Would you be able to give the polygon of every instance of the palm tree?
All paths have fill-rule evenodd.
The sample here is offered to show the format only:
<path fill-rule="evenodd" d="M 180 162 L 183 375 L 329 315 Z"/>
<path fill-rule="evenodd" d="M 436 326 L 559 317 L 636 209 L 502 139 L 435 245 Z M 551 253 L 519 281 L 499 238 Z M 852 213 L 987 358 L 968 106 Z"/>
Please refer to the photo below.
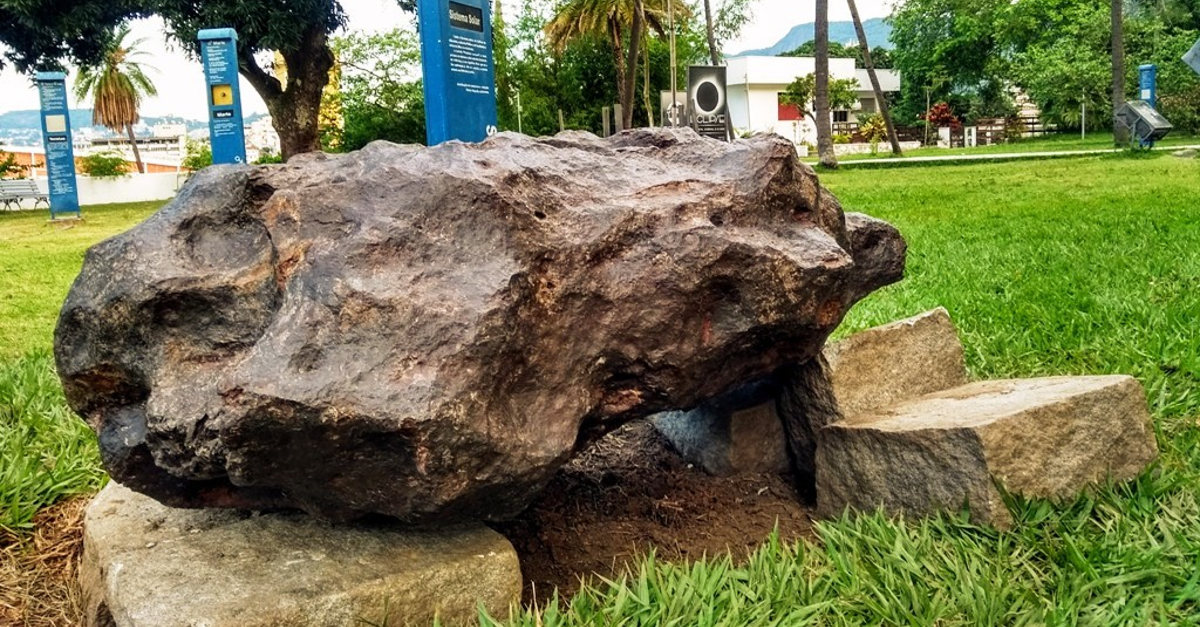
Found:
<path fill-rule="evenodd" d="M 815 72 L 814 106 L 816 116 L 817 144 L 820 165 L 836 169 L 837 161 L 832 142 L 831 116 L 829 98 L 829 70 L 828 37 L 829 33 L 828 16 L 828 0 L 816 0 L 816 12 L 814 37 L 815 51 Z"/>
<path fill-rule="evenodd" d="M 1114 129 L 1114 141 L 1119 146 L 1127 142 L 1128 138 L 1118 137 L 1116 118 L 1117 111 L 1125 101 L 1125 70 L 1123 40 L 1123 0 L 1111 0 L 1110 15 L 1111 20 L 1112 88 L 1112 98 Z"/>
<path fill-rule="evenodd" d="M 91 96 L 93 100 L 93 124 L 103 125 L 117 133 L 126 133 L 129 137 L 138 171 L 144 174 L 145 170 L 134 135 L 133 126 L 140 118 L 138 110 L 142 97 L 156 95 L 156 89 L 145 73 L 141 64 L 136 59 L 147 54 L 138 49 L 146 40 L 140 39 L 125 43 L 130 31 L 128 24 L 122 24 L 113 33 L 106 45 L 103 60 L 99 65 L 80 68 L 75 87 L 76 97 L 82 101 Z"/>
<path fill-rule="evenodd" d="M 855 0 L 847 0 L 852 19 L 862 53 L 864 65 L 868 74 L 880 115 L 883 117 L 889 141 L 894 155 L 900 156 L 902 152 L 887 102 L 881 88 L 872 60 L 867 38 L 858 13 Z"/>
<path fill-rule="evenodd" d="M 599 36 L 608 39 L 616 72 L 618 99 L 622 109 L 622 128 L 629 128 L 632 124 L 636 71 L 640 47 L 646 27 L 661 35 L 665 32 L 665 0 L 569 0 L 561 6 L 545 28 L 548 42 L 560 54 L 571 41 L 588 36 Z M 625 50 L 626 33 L 628 33 L 629 50 Z"/>
<path fill-rule="evenodd" d="M 706 35 L 709 52 L 712 65 L 719 65 L 720 61 L 715 38 L 714 25 L 711 8 L 710 0 L 703 0 L 706 26 Z"/>

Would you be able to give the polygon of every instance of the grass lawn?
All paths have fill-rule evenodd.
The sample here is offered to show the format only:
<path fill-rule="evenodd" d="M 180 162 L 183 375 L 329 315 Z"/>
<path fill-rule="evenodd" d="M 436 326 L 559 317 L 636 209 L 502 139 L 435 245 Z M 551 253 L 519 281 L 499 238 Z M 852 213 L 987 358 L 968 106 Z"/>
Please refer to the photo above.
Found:
<path fill-rule="evenodd" d="M 907 279 L 872 295 L 852 311 L 839 335 L 945 305 L 959 326 L 974 377 L 1126 372 L 1145 383 L 1163 456 L 1155 468 L 1131 484 L 1107 487 L 1070 504 L 1014 503 L 1016 527 L 1009 533 L 972 526 L 961 515 L 922 521 L 889 520 L 879 515 L 821 522 L 816 543 L 785 544 L 771 540 L 747 563 L 735 565 L 720 557 L 692 564 L 667 564 L 648 559 L 626 578 L 586 587 L 569 602 L 503 617 L 499 625 L 793 625 L 797 624 L 1040 625 L 1196 624 L 1200 613 L 1200 282 L 1200 163 L 1159 154 L 1137 157 L 1119 155 L 1065 160 L 830 172 L 820 175 L 848 209 L 866 212 L 897 224 L 910 243 Z M 63 407 L 47 350 L 56 311 L 87 244 L 135 222 L 151 209 L 143 206 L 92 211 L 86 225 L 61 232 L 29 218 L 0 215 L 0 265 L 5 323 L 0 350 L 0 469 L 0 523 L 12 528 L 26 525 L 34 508 L 99 484 L 90 434 Z M 20 330 L 6 326 L 21 311 Z M 62 465 L 75 472 L 53 476 Z"/>
<path fill-rule="evenodd" d="M 96 489 L 104 481 L 92 432 L 66 407 L 50 354 L 53 330 L 59 309 L 90 245 L 126 229 L 150 214 L 162 203 L 154 202 L 84 208 L 85 221 L 49 224 L 47 211 L 0 212 L 0 532 L 27 529 L 36 510 L 67 496 Z"/>
<path fill-rule="evenodd" d="M 1055 134 L 1025 139 L 1008 143 L 966 148 L 939 148 L 934 145 L 905 151 L 900 158 L 915 157 L 950 156 L 1067 151 L 1113 149 L 1113 137 L 1111 133 L 1099 132 L 1088 134 L 1085 139 L 1074 133 Z M 1177 134 L 1169 135 L 1155 145 L 1161 147 L 1200 145 L 1200 136 Z M 893 158 L 888 143 L 885 141 L 880 143 L 878 155 L 864 154 L 843 155 L 838 157 L 839 162 L 879 158 Z M 817 163 L 815 151 L 803 160 L 810 163 Z"/>

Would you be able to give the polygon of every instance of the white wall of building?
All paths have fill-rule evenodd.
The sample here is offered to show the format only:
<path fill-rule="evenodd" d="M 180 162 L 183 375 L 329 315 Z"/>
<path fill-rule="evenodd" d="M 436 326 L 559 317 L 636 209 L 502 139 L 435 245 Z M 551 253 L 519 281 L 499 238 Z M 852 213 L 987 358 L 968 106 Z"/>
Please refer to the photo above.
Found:
<path fill-rule="evenodd" d="M 815 59 L 811 57 L 780 57 L 748 56 L 728 59 L 727 78 L 730 117 L 736 133 L 757 132 L 775 133 L 798 143 L 816 143 L 816 129 L 812 121 L 806 117 L 799 120 L 780 120 L 778 94 L 784 91 L 793 80 L 815 72 Z M 873 93 L 865 70 L 856 70 L 854 58 L 830 58 L 830 75 L 832 79 L 857 79 L 859 83 L 858 93 L 860 102 L 854 109 L 862 109 L 864 103 L 871 112 L 875 110 Z M 878 70 L 881 88 L 885 91 L 899 91 L 899 75 L 893 70 Z M 856 116 L 850 113 L 849 120 L 854 121 Z"/>
<path fill-rule="evenodd" d="M 151 174 L 134 174 L 113 178 L 95 178 L 83 175 L 76 176 L 80 205 L 90 205 L 165 200 L 172 198 L 186 180 L 187 173 L 153 173 Z M 36 181 L 42 192 L 47 192 L 48 182 L 43 176 Z"/>

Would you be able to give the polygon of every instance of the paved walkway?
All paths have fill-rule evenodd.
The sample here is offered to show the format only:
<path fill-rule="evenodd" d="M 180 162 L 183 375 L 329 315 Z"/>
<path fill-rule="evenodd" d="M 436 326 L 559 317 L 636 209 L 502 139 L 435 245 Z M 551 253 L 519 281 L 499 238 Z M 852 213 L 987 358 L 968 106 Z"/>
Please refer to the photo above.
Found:
<path fill-rule="evenodd" d="M 1032 159 L 1046 159 L 1098 155 L 1120 152 L 1124 149 L 1112 148 L 1100 149 L 1051 151 L 1040 151 L 1005 153 L 941 155 L 925 156 L 858 159 L 839 161 L 839 167 L 852 167 L 862 165 L 881 166 L 900 166 L 947 162 L 993 161 Z M 1200 145 L 1187 145 L 1154 147 L 1152 151 L 1175 151 L 1187 149 L 1200 150 Z"/>

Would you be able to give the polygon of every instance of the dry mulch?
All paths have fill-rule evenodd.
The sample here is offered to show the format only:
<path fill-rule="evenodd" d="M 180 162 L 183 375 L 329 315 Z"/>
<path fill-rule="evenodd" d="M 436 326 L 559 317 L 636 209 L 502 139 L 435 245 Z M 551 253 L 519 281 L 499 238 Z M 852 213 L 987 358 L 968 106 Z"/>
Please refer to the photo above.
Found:
<path fill-rule="evenodd" d="M 686 463 L 646 421 L 635 421 L 605 436 L 573 459 L 558 475 L 528 510 L 515 521 L 494 525 L 517 549 L 526 583 L 524 602 L 544 603 L 555 591 L 568 596 L 578 589 L 581 579 L 596 574 L 606 577 L 618 575 L 653 547 L 659 560 L 681 562 L 730 552 L 735 559 L 747 556 L 778 526 L 780 537 L 786 541 L 812 536 L 812 506 L 799 500 L 790 476 L 767 474 L 714 477 Z"/>
<path fill-rule="evenodd" d="M 34 531 L 26 536 L 0 532 L 0 626 L 65 627 L 82 624 L 82 603 L 76 575 L 82 547 L 82 526 L 84 510 L 90 499 L 90 495 L 72 499 L 41 510 L 34 519 Z"/>

